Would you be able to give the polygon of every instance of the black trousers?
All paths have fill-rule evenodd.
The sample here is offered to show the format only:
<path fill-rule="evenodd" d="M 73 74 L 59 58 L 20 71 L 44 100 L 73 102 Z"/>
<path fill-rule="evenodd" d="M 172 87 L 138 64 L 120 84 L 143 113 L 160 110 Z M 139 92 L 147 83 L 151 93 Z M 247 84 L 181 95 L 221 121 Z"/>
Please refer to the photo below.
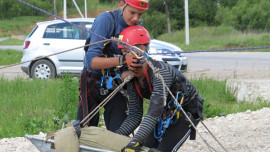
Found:
<path fill-rule="evenodd" d="M 185 118 L 184 114 L 181 114 L 179 120 L 174 124 L 169 126 L 166 130 L 163 136 L 161 141 L 159 143 L 154 137 L 154 132 L 151 133 L 148 137 L 146 141 L 145 146 L 151 148 L 155 148 L 163 152 L 174 152 L 178 151 L 178 150 L 190 135 L 192 131 L 191 127 L 190 126 L 190 122 Z M 189 115 L 196 127 L 198 123 L 199 122 L 196 122 L 194 118 L 190 115 Z"/>
<path fill-rule="evenodd" d="M 127 112 L 127 101 L 128 103 L 127 97 L 123 96 L 119 91 L 104 107 L 105 111 L 104 112 L 104 117 L 106 128 L 111 131 L 114 132 L 118 129 L 124 120 L 126 119 L 127 115 L 126 110 Z M 109 94 L 105 95 L 101 95 L 100 92 L 100 84 L 96 84 L 99 80 L 90 78 L 90 80 L 88 83 L 87 95 L 88 109 L 88 113 L 89 113 L 95 109 Z M 83 116 L 83 106 L 86 106 L 82 104 L 81 93 L 80 95 L 80 101 L 78 106 L 77 119 L 81 121 L 86 116 Z M 99 121 L 99 113 L 98 113 L 91 119 L 88 125 L 91 126 L 97 126 Z M 111 90 L 110 93 L 112 92 Z"/>

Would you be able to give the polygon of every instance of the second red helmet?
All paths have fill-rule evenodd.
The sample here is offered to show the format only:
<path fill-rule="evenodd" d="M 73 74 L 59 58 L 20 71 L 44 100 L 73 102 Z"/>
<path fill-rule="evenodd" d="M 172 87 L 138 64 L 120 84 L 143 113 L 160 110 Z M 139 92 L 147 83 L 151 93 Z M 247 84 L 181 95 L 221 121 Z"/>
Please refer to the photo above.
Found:
<path fill-rule="evenodd" d="M 126 43 L 127 43 L 132 46 L 140 44 L 146 44 L 150 42 L 151 38 L 147 30 L 143 27 L 138 25 L 133 25 L 135 26 L 130 26 L 124 29 L 119 35 L 119 39 Z M 123 48 L 122 46 L 118 45 L 118 48 Z"/>

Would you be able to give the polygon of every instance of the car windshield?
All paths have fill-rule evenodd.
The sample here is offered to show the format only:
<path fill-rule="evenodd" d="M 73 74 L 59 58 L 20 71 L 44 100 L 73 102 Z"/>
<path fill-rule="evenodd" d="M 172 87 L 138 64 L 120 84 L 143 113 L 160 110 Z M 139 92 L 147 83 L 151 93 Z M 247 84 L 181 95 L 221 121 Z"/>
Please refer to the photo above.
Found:
<path fill-rule="evenodd" d="M 157 51 L 162 53 L 162 55 L 169 56 L 173 56 L 176 54 L 174 52 L 168 49 L 158 49 Z"/>
<path fill-rule="evenodd" d="M 168 49 L 158 49 L 150 48 L 149 50 L 149 54 L 151 55 L 155 55 L 170 56 L 175 56 L 175 53 L 172 51 Z"/>

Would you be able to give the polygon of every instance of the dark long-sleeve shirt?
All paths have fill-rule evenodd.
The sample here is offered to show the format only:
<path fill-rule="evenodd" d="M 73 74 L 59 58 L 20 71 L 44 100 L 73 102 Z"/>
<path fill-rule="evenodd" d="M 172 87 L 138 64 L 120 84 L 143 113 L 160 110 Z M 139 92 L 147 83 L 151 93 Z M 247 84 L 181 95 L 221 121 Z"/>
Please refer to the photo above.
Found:
<path fill-rule="evenodd" d="M 127 135 L 131 134 L 140 124 L 140 127 L 138 131 L 133 138 L 143 144 L 146 140 L 148 136 L 154 128 L 158 120 L 158 117 L 162 115 L 163 109 L 166 104 L 166 101 L 164 104 L 164 97 L 167 102 L 169 96 L 167 89 L 165 92 L 165 97 L 164 95 L 162 81 L 156 77 L 155 77 L 153 72 L 151 68 L 148 68 L 147 70 L 152 88 L 153 89 L 152 94 L 149 90 L 148 82 L 144 78 L 144 88 L 140 85 L 140 92 L 144 98 L 150 99 L 150 102 L 147 114 L 142 121 L 143 111 L 143 99 L 139 97 L 139 95 L 135 88 L 134 81 L 138 81 L 135 78 L 127 84 L 127 88 L 129 97 L 129 114 L 127 118 L 116 132 L 120 134 Z M 182 75 L 182 73 L 172 66 L 166 63 L 152 60 L 150 60 L 155 67 L 159 68 L 159 72 L 163 79 L 166 85 L 170 88 L 177 81 L 182 81 L 187 89 L 187 95 L 184 99 L 187 101 L 195 99 L 198 95 L 197 91 L 193 85 Z M 183 92 L 183 88 L 178 88 L 181 89 Z"/>

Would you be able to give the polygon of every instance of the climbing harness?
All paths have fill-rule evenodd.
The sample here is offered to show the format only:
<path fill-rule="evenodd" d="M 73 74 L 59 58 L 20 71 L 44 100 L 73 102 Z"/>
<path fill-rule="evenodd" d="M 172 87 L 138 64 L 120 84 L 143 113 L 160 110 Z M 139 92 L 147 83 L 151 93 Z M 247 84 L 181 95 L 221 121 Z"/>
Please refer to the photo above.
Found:
<path fill-rule="evenodd" d="M 154 137 L 159 141 L 161 141 L 162 137 L 165 133 L 166 129 L 171 125 L 175 124 L 178 120 L 180 116 L 180 110 L 181 112 L 180 105 L 181 107 L 184 99 L 184 94 L 179 91 L 176 96 L 176 100 L 172 99 L 168 103 L 164 108 L 162 115 L 158 118 L 158 120 L 157 124 L 154 129 Z M 179 94 L 181 94 L 181 99 L 179 102 Z"/>

